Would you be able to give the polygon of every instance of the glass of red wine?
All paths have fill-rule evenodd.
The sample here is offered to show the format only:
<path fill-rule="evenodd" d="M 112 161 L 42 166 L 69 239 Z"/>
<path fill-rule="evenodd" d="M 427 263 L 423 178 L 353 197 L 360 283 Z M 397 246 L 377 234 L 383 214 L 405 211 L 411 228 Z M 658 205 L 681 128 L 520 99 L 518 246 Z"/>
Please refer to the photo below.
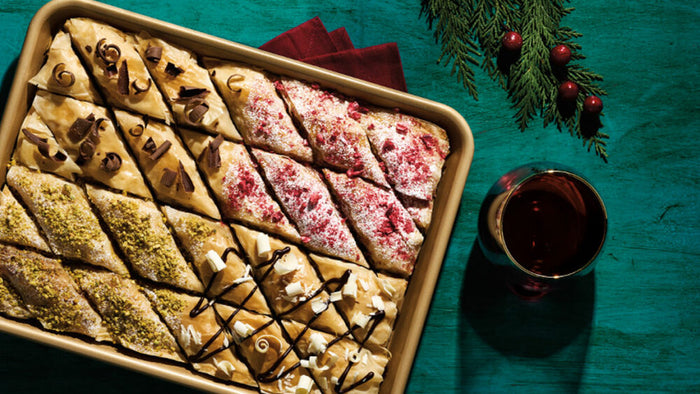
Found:
<path fill-rule="evenodd" d="M 509 288 L 521 298 L 535 300 L 552 291 L 562 288 L 574 278 L 583 276 L 591 272 L 605 241 L 607 230 L 607 214 L 602 198 L 587 179 L 563 165 L 549 162 L 535 162 L 513 169 L 501 177 L 488 192 L 480 211 L 478 227 L 478 238 L 481 249 L 488 260 L 503 273 Z"/>

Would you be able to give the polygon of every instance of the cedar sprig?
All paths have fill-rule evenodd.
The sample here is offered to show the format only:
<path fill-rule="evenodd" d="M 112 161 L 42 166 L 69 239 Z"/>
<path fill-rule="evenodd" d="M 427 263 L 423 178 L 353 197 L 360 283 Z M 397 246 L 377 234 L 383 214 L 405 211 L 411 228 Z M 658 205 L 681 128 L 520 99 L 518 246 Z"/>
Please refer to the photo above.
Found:
<path fill-rule="evenodd" d="M 452 64 L 452 72 L 474 98 L 478 100 L 478 92 L 475 82 L 472 66 L 478 65 L 507 92 L 515 113 L 514 117 L 520 130 L 524 131 L 535 117 L 541 117 L 545 126 L 554 123 L 559 130 L 568 130 L 571 135 L 583 140 L 583 145 L 590 151 L 593 147 L 595 154 L 607 161 L 606 140 L 610 136 L 600 131 L 602 125 L 597 117 L 591 117 L 583 112 L 583 102 L 588 95 L 602 96 L 608 94 L 597 84 L 604 78 L 574 62 L 585 59 L 580 45 L 573 41 L 582 35 L 567 26 L 561 26 L 561 19 L 573 11 L 572 7 L 564 7 L 564 0 L 422 0 L 421 14 L 425 16 L 430 28 L 435 27 L 434 37 L 441 45 L 441 55 L 437 63 Z M 508 30 L 518 31 L 524 39 L 520 54 L 514 58 L 501 51 L 501 39 Z M 565 70 L 553 68 L 549 60 L 549 50 L 559 44 L 566 44 L 572 52 L 572 60 Z M 567 105 L 558 101 L 558 87 L 566 79 L 578 84 L 580 93 L 575 103 Z"/>

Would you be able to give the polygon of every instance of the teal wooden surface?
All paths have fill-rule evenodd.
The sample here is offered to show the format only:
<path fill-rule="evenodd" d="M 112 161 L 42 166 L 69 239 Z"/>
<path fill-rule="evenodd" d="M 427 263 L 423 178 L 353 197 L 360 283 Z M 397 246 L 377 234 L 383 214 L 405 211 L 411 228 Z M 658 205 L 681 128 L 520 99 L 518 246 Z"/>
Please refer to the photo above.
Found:
<path fill-rule="evenodd" d="M 466 118 L 474 132 L 476 151 L 459 213 L 407 391 L 411 393 L 464 392 L 700 392 L 700 212 L 698 205 L 700 194 L 700 95 L 699 7 L 696 1 L 667 1 L 577 0 L 569 3 L 577 9 L 563 21 L 585 35 L 577 41 L 583 45 L 584 64 L 605 77 L 605 131 L 610 134 L 608 165 L 580 147 L 581 141 L 536 123 L 523 134 L 516 129 L 505 94 L 481 72 L 477 72 L 480 100 L 472 100 L 443 66 L 435 64 L 440 52 L 423 18 L 419 18 L 420 1 L 347 2 L 341 1 L 274 0 L 263 3 L 215 1 L 210 2 L 109 0 L 110 4 L 255 47 L 314 16 L 319 16 L 330 30 L 344 25 L 358 48 L 395 40 L 398 44 L 410 92 L 453 106 Z M 594 274 L 569 291 L 537 303 L 523 303 L 504 291 L 498 282 L 486 273 L 475 241 L 477 213 L 483 196 L 499 175 L 518 165 L 535 160 L 559 161 L 580 170 L 592 180 L 606 201 L 609 214 L 609 237 Z M 0 335 L 0 392 L 94 392 L 188 392 L 181 387 L 5 335 Z M 42 1 L 4 0 L 0 1 L 0 73 L 5 93 L 29 22 Z"/>

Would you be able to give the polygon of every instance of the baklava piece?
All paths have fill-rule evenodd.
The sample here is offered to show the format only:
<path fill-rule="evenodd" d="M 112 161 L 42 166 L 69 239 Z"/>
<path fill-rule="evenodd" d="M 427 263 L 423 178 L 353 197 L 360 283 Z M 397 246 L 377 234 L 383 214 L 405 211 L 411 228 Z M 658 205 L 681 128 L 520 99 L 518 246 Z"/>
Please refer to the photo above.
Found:
<path fill-rule="evenodd" d="M 277 85 L 280 92 L 290 107 L 290 111 L 297 119 L 298 124 L 302 125 L 308 135 L 308 140 L 320 165 L 342 171 L 346 171 L 350 176 L 360 176 L 383 186 L 388 187 L 382 168 L 372 152 L 371 147 L 364 129 L 356 120 L 365 110 L 354 102 L 349 102 L 335 94 L 305 82 L 284 78 Z"/>
<path fill-rule="evenodd" d="M 254 275 L 273 310 L 279 316 L 305 323 L 309 321 L 312 327 L 339 335 L 347 331 L 347 327 L 335 308 L 330 302 L 330 296 L 325 290 L 327 285 L 321 282 L 305 254 L 295 246 L 251 229 L 238 225 L 233 225 L 234 230 L 253 267 Z"/>
<path fill-rule="evenodd" d="M 169 284 L 184 289 L 202 293 L 204 288 L 180 252 L 164 221 L 164 217 L 154 203 L 115 193 L 87 185 L 88 196 L 97 209 L 117 244 L 133 268 L 139 275 L 152 281 Z"/>
<path fill-rule="evenodd" d="M 266 301 L 252 277 L 250 266 L 245 263 L 238 254 L 238 249 L 230 229 L 227 225 L 219 221 L 214 221 L 195 214 L 180 211 L 165 205 L 162 209 L 167 219 L 182 247 L 189 255 L 196 268 L 200 278 L 205 285 L 207 296 L 212 300 L 222 300 L 265 314 L 270 314 Z"/>
<path fill-rule="evenodd" d="M 321 277 L 325 282 L 338 283 L 328 288 L 331 293 L 331 299 L 336 308 L 346 319 L 351 327 L 352 334 L 358 342 L 388 347 L 392 336 L 394 324 L 403 302 L 404 295 L 408 282 L 404 279 L 378 274 L 371 270 L 338 260 L 312 254 L 310 258 L 317 267 Z"/>
<path fill-rule="evenodd" d="M 0 241 L 20 246 L 34 248 L 46 252 L 50 252 L 49 246 L 41 235 L 37 226 L 27 213 L 22 205 L 17 201 L 6 184 L 0 194 Z"/>
<path fill-rule="evenodd" d="M 445 131 L 437 125 L 399 112 L 377 108 L 373 108 L 358 118 L 364 127 L 374 150 L 386 166 L 387 178 L 412 214 L 418 225 L 423 229 L 428 227 L 434 195 L 441 176 L 445 159 L 449 152 L 449 142 Z"/>
<path fill-rule="evenodd" d="M 105 268 L 124 276 L 129 276 L 128 269 L 115 252 L 107 235 L 102 230 L 99 220 L 92 210 L 83 190 L 77 186 L 51 174 L 37 173 L 20 166 L 12 166 L 7 174 L 8 185 L 18 193 L 37 221 L 47 238 L 51 249 L 58 255 L 83 261 L 87 263 Z"/>
<path fill-rule="evenodd" d="M 220 219 L 220 214 L 197 170 L 196 164 L 178 138 L 171 127 L 156 121 L 150 121 L 147 117 L 137 116 L 121 110 L 115 110 L 114 114 L 126 140 L 155 193 L 157 199 L 170 204 L 175 204 L 216 219 Z"/>
<path fill-rule="evenodd" d="M 110 272 L 83 268 L 68 268 L 69 272 L 100 314 L 109 332 L 120 345 L 126 348 L 142 354 L 184 362 L 175 339 L 153 310 L 149 301 L 135 282 Z"/>
<path fill-rule="evenodd" d="M 186 130 L 181 130 L 184 142 L 197 159 L 199 168 L 206 176 L 213 193 L 219 202 L 223 218 L 239 220 L 251 226 L 294 240 L 300 240 L 299 233 L 289 221 L 278 204 L 268 192 L 265 184 L 257 170 L 244 145 L 226 141 L 220 136 L 215 138 L 207 135 Z"/>
<path fill-rule="evenodd" d="M 410 215 L 392 192 L 378 187 L 359 178 L 353 178 L 324 169 L 324 174 L 340 204 L 341 208 L 370 254 L 374 268 L 384 270 L 403 276 L 408 276 L 413 272 L 413 268 L 423 241 L 423 236 L 417 228 Z"/>
<path fill-rule="evenodd" d="M 98 21 L 85 18 L 72 18 L 67 21 L 64 26 L 70 35 L 71 39 L 105 96 L 109 103 L 119 108 L 127 109 L 159 119 L 169 123 L 172 118 L 160 92 L 154 84 L 144 63 L 134 46 L 133 38 L 114 28 Z"/>
<path fill-rule="evenodd" d="M 128 152 L 109 117 L 107 109 L 93 104 L 45 92 L 39 91 L 35 97 L 32 106 L 37 113 L 53 133 L 61 147 L 66 150 L 69 157 L 79 165 L 84 176 L 110 187 L 122 191 L 126 191 L 142 197 L 151 197 L 150 193 L 136 164 Z"/>
<path fill-rule="evenodd" d="M 102 319 L 92 308 L 72 278 L 57 260 L 49 258 L 34 252 L 21 250 L 10 246 L 0 245 L 0 274 L 7 279 L 21 297 L 28 310 L 37 318 L 44 328 L 48 330 L 81 334 L 91 337 L 98 341 L 108 341 L 112 339 Z"/>
<path fill-rule="evenodd" d="M 252 150 L 254 155 L 262 168 L 267 180 L 270 184 L 285 210 L 296 224 L 301 235 L 301 241 L 309 248 L 320 253 L 326 254 L 360 264 L 366 265 L 364 258 L 346 224 L 333 202 L 329 192 L 318 171 L 310 167 L 283 156 L 258 150 Z"/>
<path fill-rule="evenodd" d="M 160 39 L 152 37 L 144 32 L 136 35 L 137 49 L 148 69 L 168 101 L 178 124 L 184 126 L 198 128 L 213 134 L 219 134 L 236 141 L 241 141 L 241 137 L 233 123 L 225 104 L 217 92 L 209 77 L 208 72 L 198 64 L 196 56 L 190 51 L 170 44 Z"/>
<path fill-rule="evenodd" d="M 282 324 L 290 336 L 299 355 L 303 359 L 299 362 L 310 370 L 323 393 L 331 394 L 340 393 L 360 393 L 377 394 L 383 381 L 383 373 L 391 357 L 390 353 L 386 349 L 378 347 L 366 347 L 344 336 L 336 337 L 310 328 L 298 322 L 284 320 Z"/>
<path fill-rule="evenodd" d="M 203 61 L 220 91 L 230 110 L 234 121 L 247 144 L 262 149 L 290 156 L 299 161 L 309 163 L 313 161 L 312 151 L 308 143 L 299 133 L 287 111 L 283 101 L 276 91 L 275 84 L 266 72 L 240 63 L 229 62 L 205 57 Z"/>
<path fill-rule="evenodd" d="M 63 31 L 59 31 L 54 38 L 47 53 L 47 57 L 46 61 L 38 73 L 28 81 L 40 89 L 49 91 L 58 94 L 69 96 L 79 100 L 92 102 L 101 104 L 102 100 L 99 94 L 93 85 L 77 55 L 72 48 L 70 36 Z"/>
<path fill-rule="evenodd" d="M 78 165 L 62 150 L 48 126 L 43 122 L 34 109 L 31 109 L 25 118 L 18 134 L 14 152 L 12 158 L 16 164 L 21 164 L 32 169 L 55 174 L 60 176 L 69 180 L 74 180 L 76 174 L 79 175 L 83 172 Z"/>
<path fill-rule="evenodd" d="M 29 319 L 33 317 L 33 314 L 29 311 L 18 293 L 11 286 L 8 281 L 4 280 L 0 275 L 0 313 L 19 319 Z"/>
<path fill-rule="evenodd" d="M 199 298 L 166 289 L 145 288 L 144 291 L 175 336 L 180 345 L 185 352 L 189 363 L 199 372 L 214 376 L 220 379 L 233 382 L 252 387 L 258 387 L 254 378 L 244 363 L 236 356 L 233 337 L 225 327 L 221 316 L 217 315 L 216 310 L 208 304 L 204 298 Z"/>
<path fill-rule="evenodd" d="M 285 339 L 280 325 L 274 320 L 266 316 L 217 304 L 215 308 L 232 334 L 239 353 L 245 358 L 253 373 L 263 393 L 320 393 L 308 370 L 301 366 L 300 361 L 293 348 Z"/>

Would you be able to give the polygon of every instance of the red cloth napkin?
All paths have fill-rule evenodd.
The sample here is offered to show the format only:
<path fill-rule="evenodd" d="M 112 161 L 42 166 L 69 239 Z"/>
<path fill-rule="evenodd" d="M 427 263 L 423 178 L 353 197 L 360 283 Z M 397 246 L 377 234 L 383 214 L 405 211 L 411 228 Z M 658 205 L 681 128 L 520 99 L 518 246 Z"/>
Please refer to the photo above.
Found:
<path fill-rule="evenodd" d="M 365 48 L 355 48 L 345 28 L 341 28 L 328 32 L 319 17 L 314 18 L 293 28 L 262 45 L 261 49 L 358 78 L 402 91 L 407 90 L 399 53 L 396 43 L 387 43 Z"/>

